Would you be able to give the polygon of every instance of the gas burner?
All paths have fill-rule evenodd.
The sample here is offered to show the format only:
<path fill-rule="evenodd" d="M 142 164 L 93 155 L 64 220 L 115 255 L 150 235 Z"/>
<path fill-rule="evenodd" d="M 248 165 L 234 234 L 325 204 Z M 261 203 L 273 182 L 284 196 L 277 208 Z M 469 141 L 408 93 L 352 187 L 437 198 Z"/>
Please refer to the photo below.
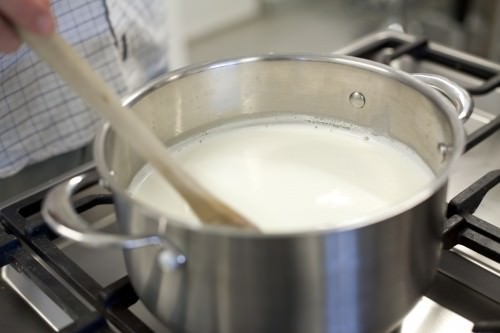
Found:
<path fill-rule="evenodd" d="M 500 210 L 498 206 L 500 195 L 500 157 L 500 65 L 409 35 L 395 32 L 384 32 L 369 36 L 337 52 L 379 61 L 409 72 L 427 72 L 444 75 L 462 84 L 474 97 L 476 108 L 466 128 L 468 133 L 467 150 L 457 170 L 450 178 L 450 194 L 443 242 L 444 252 L 435 280 L 429 291 L 408 315 L 395 333 L 480 332 L 500 332 Z M 100 331 L 138 332 L 169 331 L 145 309 L 136 295 L 127 277 L 120 250 L 92 250 L 56 237 L 46 226 L 40 214 L 41 203 L 47 191 L 61 181 L 86 172 L 93 176 L 93 184 L 74 197 L 74 205 L 80 213 L 93 222 L 92 228 L 109 230 L 115 227 L 111 196 L 97 186 L 98 178 L 93 165 L 86 165 L 19 198 L 15 198 L 0 208 L 0 265 L 3 269 L 0 284 L 0 309 L 3 313 L 3 328 L 9 331 L 36 332 L 93 332 Z"/>

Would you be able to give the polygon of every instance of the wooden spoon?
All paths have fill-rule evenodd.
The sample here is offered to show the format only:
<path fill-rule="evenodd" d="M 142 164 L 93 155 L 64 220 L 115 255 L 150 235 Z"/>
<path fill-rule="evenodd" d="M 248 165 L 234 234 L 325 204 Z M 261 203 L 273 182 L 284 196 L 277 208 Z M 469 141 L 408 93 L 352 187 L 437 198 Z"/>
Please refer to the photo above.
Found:
<path fill-rule="evenodd" d="M 55 33 L 47 37 L 41 37 L 18 27 L 18 34 L 31 48 L 43 60 L 57 73 L 61 76 L 72 89 L 101 116 L 110 122 L 114 129 L 134 150 L 138 154 L 153 166 L 182 196 L 200 219 L 202 223 L 226 225 L 258 231 L 254 225 L 204 188 L 184 170 L 179 165 L 170 155 L 167 149 L 163 144 L 137 116 L 132 110 L 123 106 L 119 97 L 77 52 L 59 35 Z"/>

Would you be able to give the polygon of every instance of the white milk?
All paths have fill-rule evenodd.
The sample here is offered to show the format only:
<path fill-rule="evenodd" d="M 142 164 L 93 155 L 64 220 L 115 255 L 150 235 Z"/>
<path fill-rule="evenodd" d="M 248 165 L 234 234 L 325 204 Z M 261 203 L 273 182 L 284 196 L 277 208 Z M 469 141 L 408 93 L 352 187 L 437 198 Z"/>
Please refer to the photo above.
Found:
<path fill-rule="evenodd" d="M 401 144 L 354 129 L 349 130 L 333 126 L 291 121 L 261 125 L 255 125 L 223 127 L 185 141 L 171 148 L 173 156 L 204 186 L 260 227 L 262 231 L 270 233 L 319 229 L 342 226 L 359 221 L 369 215 L 409 198 L 433 179 L 433 173 L 415 153 Z M 150 166 L 146 166 L 136 175 L 129 189 L 133 197 L 169 215 L 195 223 L 199 222 L 186 203 Z"/>

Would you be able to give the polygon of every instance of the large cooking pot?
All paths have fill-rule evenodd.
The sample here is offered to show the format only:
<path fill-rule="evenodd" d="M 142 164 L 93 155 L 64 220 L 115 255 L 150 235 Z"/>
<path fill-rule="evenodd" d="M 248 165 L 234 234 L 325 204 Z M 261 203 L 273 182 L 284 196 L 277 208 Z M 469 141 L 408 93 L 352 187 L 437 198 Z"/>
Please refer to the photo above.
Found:
<path fill-rule="evenodd" d="M 43 207 L 43 215 L 49 225 L 61 235 L 92 246 L 119 246 L 123 248 L 129 277 L 140 298 L 151 311 L 173 328 L 187 332 L 273 332 L 301 333 L 332 332 L 387 332 L 397 326 L 430 284 L 436 271 L 441 249 L 440 237 L 443 225 L 447 179 L 450 169 L 464 148 L 464 130 L 459 118 L 466 119 L 473 108 L 468 94 L 454 83 L 440 77 L 407 74 L 379 64 L 354 58 L 335 56 L 281 56 L 274 55 L 226 61 L 183 69 L 169 74 L 144 88 L 125 101 L 163 141 L 168 143 L 199 129 L 245 115 L 254 116 L 293 112 L 337 119 L 372 129 L 375 133 L 387 135 L 413 148 L 435 173 L 435 180 L 413 196 L 377 214 L 366 216 L 359 222 L 344 228 L 277 234 L 257 234 L 229 228 L 189 226 L 132 199 L 126 190 L 131 180 L 145 163 L 105 124 L 95 140 L 95 157 L 101 180 L 113 193 L 120 234 L 105 234 L 93 231 L 74 211 L 68 197 L 86 182 L 85 176 L 78 176 L 56 187 L 48 194 Z"/>

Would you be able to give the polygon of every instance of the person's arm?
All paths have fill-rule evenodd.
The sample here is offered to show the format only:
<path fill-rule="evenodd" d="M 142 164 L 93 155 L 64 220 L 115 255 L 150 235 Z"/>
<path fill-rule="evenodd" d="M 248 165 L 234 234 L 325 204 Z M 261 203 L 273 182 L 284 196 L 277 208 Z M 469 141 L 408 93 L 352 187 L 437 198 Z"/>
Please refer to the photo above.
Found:
<path fill-rule="evenodd" d="M 55 21 L 51 12 L 49 0 L 0 0 L 0 53 L 8 53 L 13 52 L 18 49 L 21 43 L 15 31 L 11 28 L 11 24 L 17 25 L 37 34 L 44 35 L 52 33 L 55 28 Z"/>

